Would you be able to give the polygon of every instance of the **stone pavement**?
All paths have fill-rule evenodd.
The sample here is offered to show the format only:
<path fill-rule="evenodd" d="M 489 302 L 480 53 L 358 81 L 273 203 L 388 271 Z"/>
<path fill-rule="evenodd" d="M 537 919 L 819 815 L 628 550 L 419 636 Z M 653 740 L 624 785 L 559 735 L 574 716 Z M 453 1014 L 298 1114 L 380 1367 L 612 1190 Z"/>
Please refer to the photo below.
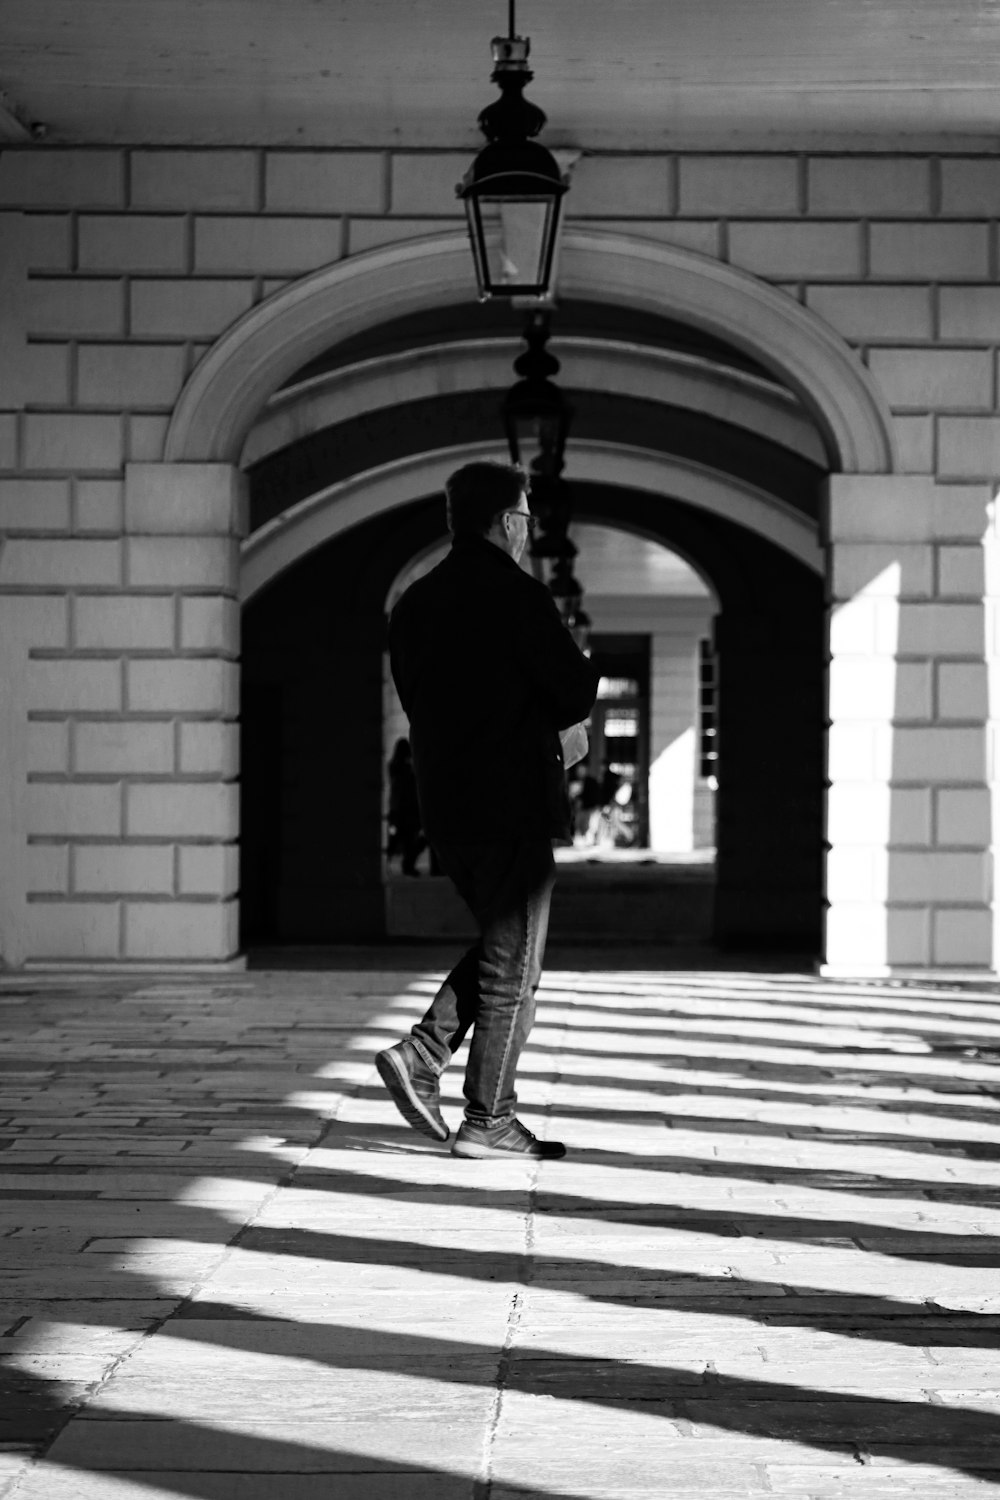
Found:
<path fill-rule="evenodd" d="M 442 956 L 383 950 L 337 970 L 253 973 L 210 983 L 155 975 L 109 980 L 0 977 L 2 1050 L 0 1495 L 21 1500 L 321 1500 L 628 1500 L 699 1492 L 708 1500 L 767 1494 L 797 1500 L 908 1496 L 936 1500 L 1000 1491 L 1000 1001 L 988 987 L 833 983 L 802 974 L 670 969 L 640 955 L 616 971 L 613 957 L 560 956 L 548 972 L 523 1078 L 524 1117 L 540 1132 L 564 1135 L 573 1154 L 556 1163 L 465 1162 L 407 1130 L 383 1094 L 370 1060 L 423 1010 Z M 458 1123 L 461 1076 L 449 1071 L 444 1111 Z"/>

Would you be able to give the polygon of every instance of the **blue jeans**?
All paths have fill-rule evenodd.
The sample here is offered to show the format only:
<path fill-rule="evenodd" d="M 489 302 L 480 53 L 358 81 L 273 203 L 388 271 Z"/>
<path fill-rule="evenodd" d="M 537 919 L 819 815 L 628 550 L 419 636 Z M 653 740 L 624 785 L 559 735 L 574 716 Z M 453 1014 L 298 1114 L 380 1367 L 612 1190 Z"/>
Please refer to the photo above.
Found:
<path fill-rule="evenodd" d="M 481 935 L 446 978 L 422 1020 L 412 1029 L 412 1038 L 429 1065 L 440 1074 L 471 1028 L 472 1034 L 465 1078 L 466 1118 L 478 1125 L 493 1125 L 512 1119 L 516 1110 L 515 1076 L 519 1058 L 534 1019 L 535 995 L 541 976 L 554 876 L 554 860 L 549 839 L 500 843 L 436 846 L 437 859 L 478 921 Z"/>

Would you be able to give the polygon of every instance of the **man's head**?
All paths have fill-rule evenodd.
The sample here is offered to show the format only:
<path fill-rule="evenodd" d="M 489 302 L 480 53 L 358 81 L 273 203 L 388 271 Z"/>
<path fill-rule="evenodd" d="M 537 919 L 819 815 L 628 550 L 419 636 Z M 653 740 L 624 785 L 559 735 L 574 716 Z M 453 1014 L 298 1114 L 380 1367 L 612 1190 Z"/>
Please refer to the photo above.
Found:
<path fill-rule="evenodd" d="M 454 536 L 480 536 L 494 543 L 519 562 L 533 525 L 528 505 L 524 472 L 516 466 L 483 461 L 468 464 L 453 473 L 446 482 L 448 527 Z"/>

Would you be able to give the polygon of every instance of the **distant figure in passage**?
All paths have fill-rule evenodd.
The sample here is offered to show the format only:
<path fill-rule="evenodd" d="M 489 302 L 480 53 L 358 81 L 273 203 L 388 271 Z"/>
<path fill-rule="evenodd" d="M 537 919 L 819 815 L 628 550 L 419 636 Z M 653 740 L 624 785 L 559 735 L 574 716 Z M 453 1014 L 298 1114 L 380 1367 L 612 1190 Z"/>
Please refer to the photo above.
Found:
<path fill-rule="evenodd" d="M 397 1107 L 413 1128 L 442 1142 L 450 1136 L 439 1107 L 439 1077 L 471 1028 L 472 1034 L 465 1078 L 466 1115 L 451 1150 L 465 1157 L 564 1156 L 563 1144 L 539 1141 L 516 1117 L 515 1073 L 533 1019 L 535 995 L 541 974 L 554 874 L 552 840 L 569 840 L 569 810 L 559 732 L 586 718 L 596 696 L 599 675 L 565 629 L 548 589 L 517 566 L 533 525 L 522 471 L 502 464 L 472 463 L 452 474 L 446 487 L 452 546 L 442 563 L 408 589 L 392 612 L 389 631 L 392 675 L 408 719 L 424 831 L 442 866 L 477 919 L 481 937 L 460 960 L 408 1037 L 377 1055 L 376 1066 Z"/>
<path fill-rule="evenodd" d="M 387 850 L 388 857 L 400 856 L 402 873 L 409 876 L 419 876 L 416 861 L 427 845 L 421 826 L 421 818 L 410 742 L 405 736 L 397 740 L 388 765 L 389 789 L 388 823 L 389 831 Z"/>
<path fill-rule="evenodd" d="M 610 759 L 606 756 L 602 762 L 601 793 L 601 800 L 603 805 L 610 810 L 610 806 L 614 802 L 622 783 L 622 778 L 612 767 Z"/>
<path fill-rule="evenodd" d="M 570 780 L 570 792 L 574 815 L 573 824 L 574 843 L 580 846 L 593 845 L 596 841 L 603 800 L 601 782 L 590 772 L 589 759 L 585 757 L 575 768 Z"/>

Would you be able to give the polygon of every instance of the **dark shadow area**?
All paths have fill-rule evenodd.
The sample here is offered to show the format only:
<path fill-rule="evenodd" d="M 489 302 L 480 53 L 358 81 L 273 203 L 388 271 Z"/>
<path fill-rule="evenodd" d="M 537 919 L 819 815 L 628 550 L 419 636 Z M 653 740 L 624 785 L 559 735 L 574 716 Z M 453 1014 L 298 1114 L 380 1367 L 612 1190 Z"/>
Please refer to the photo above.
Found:
<path fill-rule="evenodd" d="M 242 680 L 245 705 L 241 790 L 243 945 L 256 950 L 385 940 L 386 928 L 383 870 L 383 687 L 386 597 L 406 563 L 446 537 L 441 497 L 428 497 L 360 524 L 305 556 L 251 600 L 244 611 Z M 716 886 L 710 934 L 714 948 L 739 954 L 762 952 L 806 970 L 821 949 L 824 613 L 823 580 L 791 554 L 734 522 L 678 500 L 605 485 L 581 483 L 573 487 L 576 519 L 636 531 L 682 554 L 710 583 L 718 597 L 720 783 L 718 792 Z M 618 441 L 663 438 L 663 412 L 655 409 L 607 419 Z M 287 474 L 258 468 L 249 477 L 261 506 L 287 507 L 296 496 Z M 672 932 L 670 872 L 659 896 L 644 892 L 649 914 L 643 935 L 655 945 Z M 303 493 L 312 493 L 333 480 L 335 456 L 325 451 L 308 456 Z M 761 724 L 779 725 L 783 753 L 779 764 Z M 800 474 L 789 485 L 797 505 L 810 490 Z M 673 453 L 690 423 L 668 438 Z M 417 423 L 422 443 L 434 447 L 424 425 Z M 449 406 L 449 442 L 458 440 Z M 700 921 L 677 931 L 700 933 Z M 736 463 L 746 479 L 748 458 Z M 393 410 L 394 432 L 403 417 Z"/>

